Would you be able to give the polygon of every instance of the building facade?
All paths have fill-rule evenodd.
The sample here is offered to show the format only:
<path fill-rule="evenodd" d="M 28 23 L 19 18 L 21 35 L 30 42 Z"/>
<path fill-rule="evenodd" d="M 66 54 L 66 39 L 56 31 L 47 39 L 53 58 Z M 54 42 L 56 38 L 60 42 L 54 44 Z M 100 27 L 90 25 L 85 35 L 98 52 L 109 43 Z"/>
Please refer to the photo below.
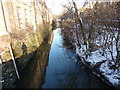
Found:
<path fill-rule="evenodd" d="M 44 0 L 0 0 L 0 41 L 1 43 L 0 48 L 0 52 L 4 51 L 7 48 L 5 47 L 9 48 L 8 47 L 7 43 L 11 41 L 10 40 L 12 36 L 16 38 L 17 37 L 21 37 L 25 36 L 25 34 L 29 33 L 27 32 L 33 31 L 33 32 L 38 30 L 40 26 L 44 26 L 42 25 L 46 23 L 46 22 L 48 23 L 52 23 L 52 20 L 53 16 L 51 12 L 47 7 Z M 7 37 L 9 36 L 10 38 Z"/>
<path fill-rule="evenodd" d="M 37 0 L 38 1 L 28 0 L 25 1 L 21 0 L 8 0 L 10 1 L 1 0 L 0 3 L 0 26 L 1 24 L 0 32 L 0 36 L 2 36 L 2 35 L 14 32 L 16 30 L 24 30 L 29 27 L 30 28 L 35 29 L 33 30 L 37 30 L 37 25 L 39 25 L 45 22 L 50 22 L 50 18 L 52 18 L 50 14 L 51 14 L 44 1 L 45 0 L 39 0 L 41 1 Z"/>

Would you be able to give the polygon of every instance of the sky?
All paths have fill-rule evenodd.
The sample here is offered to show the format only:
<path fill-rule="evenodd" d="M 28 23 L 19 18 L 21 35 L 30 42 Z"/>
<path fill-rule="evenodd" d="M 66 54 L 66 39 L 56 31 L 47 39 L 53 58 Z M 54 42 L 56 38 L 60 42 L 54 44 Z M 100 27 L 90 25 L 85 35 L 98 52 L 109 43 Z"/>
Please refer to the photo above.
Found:
<path fill-rule="evenodd" d="M 64 5 L 68 3 L 68 0 L 45 0 L 45 1 L 47 5 L 49 9 L 50 7 L 50 9 L 53 13 L 54 14 L 58 15 L 58 14 L 62 13 L 63 9 L 63 6 L 61 5 Z M 78 5 L 76 6 L 80 7 L 84 4 L 84 0 L 74 0 L 76 1 Z"/>

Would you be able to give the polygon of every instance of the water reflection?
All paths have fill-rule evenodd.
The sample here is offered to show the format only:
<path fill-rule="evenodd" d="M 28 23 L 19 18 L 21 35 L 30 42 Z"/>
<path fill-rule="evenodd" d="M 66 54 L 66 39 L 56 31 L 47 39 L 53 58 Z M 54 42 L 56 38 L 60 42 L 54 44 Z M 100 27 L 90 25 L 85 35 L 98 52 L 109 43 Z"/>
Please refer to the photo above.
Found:
<path fill-rule="evenodd" d="M 42 86 L 42 88 L 85 88 L 96 87 L 94 88 L 99 87 L 100 88 L 106 87 L 110 87 L 106 85 L 95 77 L 94 75 L 89 72 L 89 70 L 84 67 L 80 61 L 79 64 L 75 64 L 77 63 L 77 58 L 75 53 L 74 50 L 69 49 L 65 48 L 62 47 L 67 47 L 63 45 L 64 42 L 62 37 L 61 35 L 61 31 L 62 30 L 58 29 L 54 31 L 54 37 L 51 49 L 50 51 L 49 60 L 48 66 L 46 72 L 45 82 Z"/>
<path fill-rule="evenodd" d="M 50 48 L 50 44 L 49 44 L 45 42 L 43 42 L 37 51 L 35 55 L 31 60 L 27 67 L 23 70 L 23 73 L 22 71 L 20 76 L 21 76 L 20 82 L 19 80 L 18 85 L 18 87 L 21 88 L 40 88 L 42 83 L 44 82 L 45 73 L 46 67 L 48 64 L 47 65 L 49 53 Z"/>
<path fill-rule="evenodd" d="M 61 32 L 60 28 L 59 28 L 54 31 L 54 36 L 52 46 L 51 45 L 44 41 L 36 52 L 34 57 L 32 58 L 31 59 L 27 66 L 20 74 L 20 79 L 17 83 L 17 87 L 22 88 L 38 88 L 42 87 L 43 88 L 89 88 L 93 87 L 98 88 L 109 87 L 98 79 L 91 73 L 90 73 L 88 69 L 87 70 L 79 60 L 79 62 L 78 64 L 78 59 L 73 49 L 68 49 L 69 46 L 66 45 L 61 34 Z M 50 50 L 50 46 L 51 46 L 51 50 Z M 49 55 L 49 50 L 50 52 L 50 54 Z M 10 66 L 12 66 L 11 64 Z M 13 86 L 12 84 L 11 86 Z"/>

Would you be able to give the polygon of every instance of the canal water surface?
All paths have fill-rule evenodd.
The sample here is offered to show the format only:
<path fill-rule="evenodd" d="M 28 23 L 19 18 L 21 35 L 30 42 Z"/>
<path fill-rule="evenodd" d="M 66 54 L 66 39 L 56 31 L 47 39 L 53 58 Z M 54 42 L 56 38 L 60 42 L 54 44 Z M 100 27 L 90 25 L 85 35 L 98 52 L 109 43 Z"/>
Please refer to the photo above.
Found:
<path fill-rule="evenodd" d="M 64 42 L 63 37 L 62 37 L 60 28 L 59 28 L 54 31 L 54 36 L 53 41 L 50 52 L 49 58 L 48 65 L 46 69 L 46 73 L 44 85 L 43 83 L 42 88 L 102 88 L 109 87 L 93 75 L 81 62 L 77 63 L 78 59 L 76 55 L 74 50 L 68 49 L 67 46 L 64 45 Z"/>
<path fill-rule="evenodd" d="M 64 42 L 63 37 L 62 37 L 60 28 L 54 30 L 54 35 L 53 42 L 51 46 L 50 52 L 49 53 L 49 49 L 47 46 L 47 50 L 45 44 L 42 45 L 45 46 L 40 48 L 43 48 L 47 51 L 41 52 L 43 50 L 40 50 L 37 54 L 35 58 L 22 73 L 21 75 L 21 79 L 19 82 L 18 88 L 19 87 L 26 87 L 39 88 L 37 87 L 46 88 L 101 88 L 110 87 L 104 83 L 93 75 L 81 62 L 77 63 L 78 59 L 76 55 L 74 50 L 68 49 L 68 46 L 64 45 Z"/>

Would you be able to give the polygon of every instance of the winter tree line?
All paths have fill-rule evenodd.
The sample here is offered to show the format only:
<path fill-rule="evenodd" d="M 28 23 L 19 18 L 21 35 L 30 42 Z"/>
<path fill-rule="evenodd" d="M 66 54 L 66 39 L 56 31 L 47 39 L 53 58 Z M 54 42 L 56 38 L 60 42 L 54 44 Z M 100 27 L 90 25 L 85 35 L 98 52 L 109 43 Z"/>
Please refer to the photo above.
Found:
<path fill-rule="evenodd" d="M 118 69 L 120 65 L 120 32 L 119 28 L 120 24 L 120 2 L 111 2 L 113 3 L 108 2 L 104 2 L 98 3 L 100 2 L 92 3 L 92 6 L 89 6 L 89 8 L 84 7 L 79 9 L 77 7 L 77 3 L 73 0 L 71 1 L 73 2 L 69 2 L 69 5 L 64 5 L 65 8 L 64 13 L 60 18 L 61 19 L 60 26 L 61 27 L 64 38 L 65 39 L 66 39 L 74 46 L 80 47 L 78 48 L 83 50 L 82 51 L 87 59 L 88 55 L 89 57 L 92 51 L 93 52 L 97 50 L 99 50 L 99 53 L 107 59 L 109 67 L 112 69 Z"/>

